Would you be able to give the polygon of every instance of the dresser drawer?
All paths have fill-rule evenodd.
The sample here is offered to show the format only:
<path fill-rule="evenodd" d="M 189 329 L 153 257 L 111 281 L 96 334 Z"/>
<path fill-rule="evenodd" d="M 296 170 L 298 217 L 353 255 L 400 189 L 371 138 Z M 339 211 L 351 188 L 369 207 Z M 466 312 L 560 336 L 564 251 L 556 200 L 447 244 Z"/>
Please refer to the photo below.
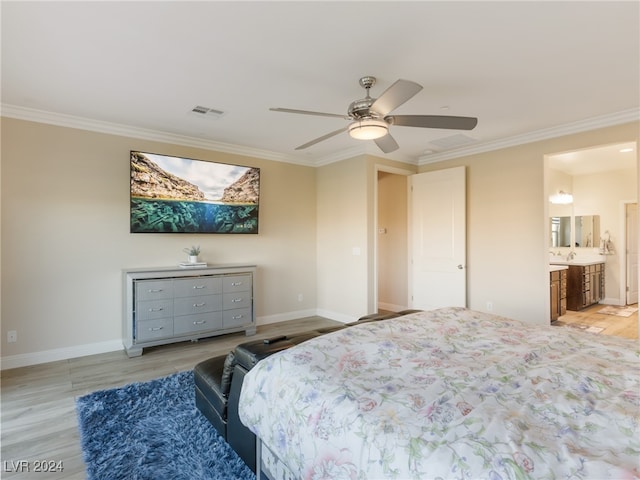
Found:
<path fill-rule="evenodd" d="M 217 311 L 222 310 L 222 299 L 221 295 L 204 295 L 203 296 L 176 298 L 174 300 L 174 314 L 177 316 Z"/>
<path fill-rule="evenodd" d="M 240 292 L 236 293 L 226 293 L 222 295 L 223 300 L 222 302 L 223 310 L 227 310 L 243 308 L 249 307 L 251 304 L 251 297 L 250 292 Z"/>
<path fill-rule="evenodd" d="M 160 300 L 140 301 L 137 302 L 135 314 L 136 314 L 136 319 L 140 321 L 169 317 L 173 316 L 173 299 L 158 299 Z"/>
<path fill-rule="evenodd" d="M 218 294 L 222 292 L 222 279 L 219 275 L 215 277 L 194 277 L 174 280 L 174 287 L 175 297 L 187 297 L 205 295 Z"/>
<path fill-rule="evenodd" d="M 155 320 L 139 321 L 137 323 L 137 330 L 136 341 L 147 341 L 170 337 L 173 336 L 173 318 L 164 318 Z"/>
<path fill-rule="evenodd" d="M 228 310 L 223 311 L 223 328 L 229 328 L 241 326 L 250 324 L 252 320 L 251 308 L 242 308 L 244 309 Z"/>
<path fill-rule="evenodd" d="M 180 316 L 175 317 L 174 324 L 174 335 L 182 335 L 199 332 L 213 330 L 221 329 L 223 325 L 222 312 L 218 311 L 219 312 L 212 312 L 199 314 Z"/>
<path fill-rule="evenodd" d="M 241 275 L 231 275 L 223 277 L 223 292 L 226 293 L 246 291 L 250 291 L 252 286 L 252 275 L 248 274 Z"/>
<path fill-rule="evenodd" d="M 173 298 L 173 282 L 170 280 L 139 280 L 135 282 L 135 297 L 137 301 L 143 301 L 157 299 Z"/>

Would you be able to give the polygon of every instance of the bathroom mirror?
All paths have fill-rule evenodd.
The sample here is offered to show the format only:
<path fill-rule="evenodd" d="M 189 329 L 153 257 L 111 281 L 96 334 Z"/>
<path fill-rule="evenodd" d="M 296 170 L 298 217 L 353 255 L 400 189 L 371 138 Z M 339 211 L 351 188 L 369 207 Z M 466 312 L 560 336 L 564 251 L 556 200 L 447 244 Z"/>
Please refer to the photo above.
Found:
<path fill-rule="evenodd" d="M 550 247 L 567 247 L 571 246 L 571 216 L 555 216 L 550 218 Z"/>
<path fill-rule="evenodd" d="M 600 223 L 598 215 L 591 215 L 587 216 L 575 216 L 575 239 L 576 247 L 594 247 L 599 245 L 600 233 Z"/>
<path fill-rule="evenodd" d="M 572 225 L 573 227 L 573 247 L 580 247 L 589 248 L 598 247 L 600 240 L 600 224 L 599 215 L 585 215 L 573 217 L 573 226 L 571 216 L 554 216 L 550 218 L 550 247 L 572 247 Z"/>

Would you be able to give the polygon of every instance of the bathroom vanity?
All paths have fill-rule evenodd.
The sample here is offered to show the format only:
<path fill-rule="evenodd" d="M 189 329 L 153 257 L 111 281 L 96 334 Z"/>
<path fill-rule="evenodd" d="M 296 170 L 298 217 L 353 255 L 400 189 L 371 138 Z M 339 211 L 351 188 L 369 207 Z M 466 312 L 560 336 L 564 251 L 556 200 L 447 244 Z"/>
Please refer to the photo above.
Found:
<path fill-rule="evenodd" d="M 566 266 L 566 310 L 578 311 L 597 303 L 604 299 L 605 289 L 605 272 L 604 261 L 599 260 L 583 261 L 552 262 L 550 268 L 561 266 Z M 552 297 L 552 309 L 553 307 L 553 295 Z"/>
<path fill-rule="evenodd" d="M 567 279 L 568 267 L 563 265 L 550 265 L 550 287 L 551 309 L 551 314 L 550 318 L 552 322 L 556 320 L 561 316 L 565 314 L 567 309 Z"/>

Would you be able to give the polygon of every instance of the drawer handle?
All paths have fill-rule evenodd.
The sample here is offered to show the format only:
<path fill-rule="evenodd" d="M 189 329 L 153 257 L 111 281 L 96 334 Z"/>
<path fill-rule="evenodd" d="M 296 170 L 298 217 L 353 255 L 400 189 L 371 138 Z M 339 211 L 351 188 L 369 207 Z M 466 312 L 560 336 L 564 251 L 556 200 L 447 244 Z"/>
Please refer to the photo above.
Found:
<path fill-rule="evenodd" d="M 149 331 L 158 331 L 163 329 L 163 327 L 161 326 L 159 327 L 157 327 L 149 328 Z"/>
<path fill-rule="evenodd" d="M 243 298 L 235 298 L 231 300 L 233 301 L 231 302 L 235 303 L 242 302 L 243 300 Z"/>
<path fill-rule="evenodd" d="M 202 325 L 206 323 L 206 321 L 195 321 L 194 320 L 193 325 Z"/>
<path fill-rule="evenodd" d="M 193 289 L 202 289 L 206 288 L 206 285 L 195 285 L 194 284 Z"/>
<path fill-rule="evenodd" d="M 163 291 L 163 289 L 150 289 L 149 288 L 148 293 L 158 293 Z"/>
<path fill-rule="evenodd" d="M 206 302 L 202 302 L 204 303 L 195 303 L 194 302 L 193 307 L 201 307 L 206 305 Z"/>
<path fill-rule="evenodd" d="M 243 316 L 241 313 L 240 315 L 236 315 L 232 317 L 235 320 L 243 318 Z"/>
<path fill-rule="evenodd" d="M 162 307 L 158 308 L 149 308 L 148 311 L 151 312 L 157 312 L 162 311 L 165 309 Z"/>
<path fill-rule="evenodd" d="M 231 286 L 240 286 L 244 283 L 240 281 L 238 282 L 233 282 L 232 281 Z"/>

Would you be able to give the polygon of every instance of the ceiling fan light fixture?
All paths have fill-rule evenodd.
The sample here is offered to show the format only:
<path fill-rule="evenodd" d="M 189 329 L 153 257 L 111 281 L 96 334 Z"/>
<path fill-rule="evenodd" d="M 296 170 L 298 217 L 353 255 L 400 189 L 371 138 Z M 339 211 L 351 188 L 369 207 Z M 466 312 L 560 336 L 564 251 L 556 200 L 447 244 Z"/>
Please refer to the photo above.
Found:
<path fill-rule="evenodd" d="M 365 140 L 370 140 L 380 138 L 388 134 L 388 125 L 385 121 L 372 119 L 365 119 L 363 120 L 357 120 L 350 124 L 348 128 L 350 136 L 356 139 Z"/>

